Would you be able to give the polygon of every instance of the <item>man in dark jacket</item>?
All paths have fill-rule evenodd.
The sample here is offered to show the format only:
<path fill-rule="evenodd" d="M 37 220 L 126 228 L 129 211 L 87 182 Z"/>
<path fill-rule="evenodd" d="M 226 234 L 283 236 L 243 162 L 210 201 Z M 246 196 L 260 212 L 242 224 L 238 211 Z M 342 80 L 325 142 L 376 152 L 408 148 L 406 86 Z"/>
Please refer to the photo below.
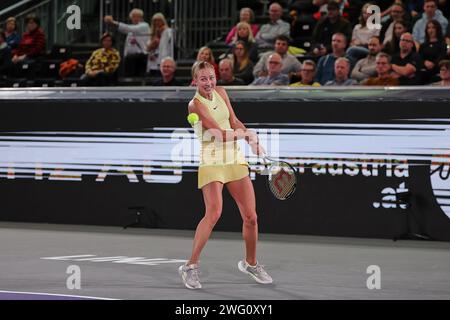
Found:
<path fill-rule="evenodd" d="M 343 33 L 347 39 L 351 39 L 352 33 L 352 28 L 350 22 L 343 18 L 340 14 L 339 8 L 339 4 L 335 1 L 330 1 L 327 6 L 328 14 L 321 20 L 317 24 L 314 30 L 313 35 L 313 54 L 317 56 L 322 56 L 332 51 L 331 42 L 333 34 L 338 33 Z"/>

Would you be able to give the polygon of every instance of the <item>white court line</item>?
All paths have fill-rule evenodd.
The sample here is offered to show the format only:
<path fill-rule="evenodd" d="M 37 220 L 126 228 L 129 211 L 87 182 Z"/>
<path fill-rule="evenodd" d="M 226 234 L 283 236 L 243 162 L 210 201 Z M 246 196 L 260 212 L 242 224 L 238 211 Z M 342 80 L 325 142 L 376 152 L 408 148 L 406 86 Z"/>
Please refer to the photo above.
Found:
<path fill-rule="evenodd" d="M 19 294 L 38 295 L 57 296 L 64 297 L 83 298 L 101 300 L 119 300 L 121 299 L 107 298 L 102 297 L 86 296 L 73 295 L 59 294 L 48 293 L 36 292 L 30 292 L 12 291 L 8 291 L 0 290 L 0 293 L 6 293 Z"/>

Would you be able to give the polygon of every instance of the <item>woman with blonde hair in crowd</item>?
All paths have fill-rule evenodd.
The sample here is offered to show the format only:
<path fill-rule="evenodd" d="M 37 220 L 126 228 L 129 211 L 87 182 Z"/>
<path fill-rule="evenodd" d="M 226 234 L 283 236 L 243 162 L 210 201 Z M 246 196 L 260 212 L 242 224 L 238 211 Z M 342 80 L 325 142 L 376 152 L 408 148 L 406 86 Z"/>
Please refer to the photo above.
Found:
<path fill-rule="evenodd" d="M 251 26 L 246 22 L 241 22 L 237 24 L 237 31 L 235 35 L 232 40 L 232 45 L 236 45 L 234 44 L 239 40 L 244 42 L 248 50 L 249 56 L 252 61 L 256 63 L 258 59 L 258 46 L 252 33 Z"/>
<path fill-rule="evenodd" d="M 160 77 L 161 75 L 159 67 L 162 59 L 166 57 L 174 58 L 174 42 L 173 31 L 168 25 L 165 16 L 161 13 L 155 13 L 151 19 L 150 38 L 149 42 L 147 46 L 148 54 L 147 73 L 151 76 L 155 76 Z"/>
<path fill-rule="evenodd" d="M 15 18 L 14 17 L 10 17 L 6 19 L 5 38 L 7 44 L 10 48 L 11 49 L 15 49 L 18 45 L 20 43 L 21 37 L 17 29 L 17 23 Z"/>
<path fill-rule="evenodd" d="M 200 48 L 198 52 L 196 61 L 203 61 L 207 62 L 213 66 L 215 71 L 216 79 L 219 79 L 220 77 L 218 65 L 215 61 L 212 50 L 208 47 L 206 46 L 204 46 Z"/>
<path fill-rule="evenodd" d="M 242 8 L 240 11 L 240 22 L 245 22 L 249 24 L 251 28 L 251 33 L 254 38 L 259 30 L 259 26 L 256 24 L 252 24 L 252 23 L 254 19 L 254 13 L 252 9 L 247 7 L 246 8 Z M 230 44 L 233 40 L 237 32 L 239 23 L 233 27 L 228 34 L 225 41 L 226 44 Z"/>

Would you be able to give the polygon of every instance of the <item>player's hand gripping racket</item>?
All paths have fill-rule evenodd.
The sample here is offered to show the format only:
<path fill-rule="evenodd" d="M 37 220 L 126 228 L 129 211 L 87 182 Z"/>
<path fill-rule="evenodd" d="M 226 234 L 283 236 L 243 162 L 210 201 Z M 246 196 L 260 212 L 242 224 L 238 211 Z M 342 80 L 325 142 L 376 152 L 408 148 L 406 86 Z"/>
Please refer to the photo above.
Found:
<path fill-rule="evenodd" d="M 265 168 L 262 173 L 263 175 L 267 175 L 267 182 L 269 189 L 275 197 L 280 200 L 285 200 L 292 196 L 296 189 L 297 183 L 297 173 L 293 166 L 286 162 L 282 161 L 266 156 L 264 156 L 263 160 Z"/>

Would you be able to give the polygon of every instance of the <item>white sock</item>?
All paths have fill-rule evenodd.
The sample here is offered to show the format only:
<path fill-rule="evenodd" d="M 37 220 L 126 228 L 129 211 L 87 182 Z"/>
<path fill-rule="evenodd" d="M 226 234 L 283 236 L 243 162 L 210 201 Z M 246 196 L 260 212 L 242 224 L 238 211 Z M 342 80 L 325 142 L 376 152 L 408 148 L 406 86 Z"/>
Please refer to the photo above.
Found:
<path fill-rule="evenodd" d="M 245 260 L 245 261 L 249 266 L 253 268 L 257 266 L 258 264 L 257 262 L 256 265 L 253 266 L 250 264 Z"/>

